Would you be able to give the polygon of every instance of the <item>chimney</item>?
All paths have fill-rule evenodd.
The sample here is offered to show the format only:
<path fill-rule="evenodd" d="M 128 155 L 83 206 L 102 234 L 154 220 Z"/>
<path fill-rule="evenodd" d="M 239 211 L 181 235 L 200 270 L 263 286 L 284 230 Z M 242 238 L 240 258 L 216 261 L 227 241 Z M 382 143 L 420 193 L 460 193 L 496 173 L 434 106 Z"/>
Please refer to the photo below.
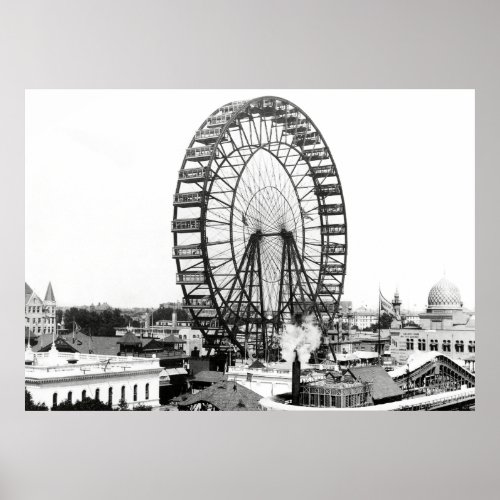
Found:
<path fill-rule="evenodd" d="M 172 313 L 172 328 L 176 328 L 177 326 L 177 312 L 174 310 Z"/>
<path fill-rule="evenodd" d="M 292 405 L 299 405 L 300 383 L 301 364 L 299 360 L 297 351 L 295 349 L 295 359 L 292 365 Z"/>

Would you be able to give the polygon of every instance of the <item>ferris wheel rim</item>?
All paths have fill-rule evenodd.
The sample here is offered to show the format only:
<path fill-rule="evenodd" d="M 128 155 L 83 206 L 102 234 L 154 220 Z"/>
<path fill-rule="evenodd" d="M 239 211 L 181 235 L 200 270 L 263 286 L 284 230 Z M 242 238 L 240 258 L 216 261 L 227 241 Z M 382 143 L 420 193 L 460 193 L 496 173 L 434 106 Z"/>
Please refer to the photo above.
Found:
<path fill-rule="evenodd" d="M 261 96 L 250 99 L 239 105 L 232 115 L 222 127 L 214 144 L 208 161 L 202 189 L 204 195 L 209 200 L 214 179 L 209 180 L 209 173 L 216 172 L 221 168 L 214 159 L 225 135 L 230 135 L 229 130 L 235 124 L 240 127 L 241 114 L 250 106 L 261 102 L 266 99 L 274 100 L 274 102 L 290 106 L 304 117 L 319 137 L 323 148 L 327 151 L 327 155 L 335 167 L 335 162 L 329 146 L 320 130 L 306 112 L 301 108 L 287 99 L 275 96 Z M 216 282 L 210 261 L 206 239 L 207 221 L 207 203 L 202 203 L 200 211 L 200 219 L 201 249 L 207 275 L 207 283 L 210 294 L 219 315 L 221 314 L 220 305 L 217 299 L 221 294 L 216 294 L 215 287 Z M 340 188 L 339 194 L 343 211 L 341 215 L 345 229 L 345 237 L 343 241 L 344 250 L 343 259 L 344 271 L 340 280 L 340 290 L 339 301 L 344 286 L 345 278 L 345 271 L 347 264 L 347 220 L 343 188 Z M 274 153 L 260 144 L 246 161 L 239 173 L 238 184 L 252 157 L 260 150 L 264 150 L 274 156 L 289 176 L 286 167 Z M 198 130 L 203 129 L 214 115 L 232 103 L 218 108 L 204 120 Z M 302 248 L 306 243 L 304 220 L 304 215 L 301 209 L 302 233 Z M 237 269 L 234 254 L 234 239 L 232 233 L 232 225 L 230 225 L 231 231 L 231 250 L 233 263 Z M 299 156 L 303 156 L 300 147 L 285 143 L 287 147 L 296 151 Z M 329 215 L 319 214 L 322 227 Z M 197 142 L 195 133 L 189 144 L 190 149 Z M 185 284 L 181 284 L 184 297 L 188 295 Z M 307 163 L 308 170 L 311 171 L 311 162 L 305 158 L 301 158 Z M 184 169 L 188 160 L 185 156 L 180 169 Z M 237 190 L 237 183 L 232 198 L 232 206 L 234 206 L 234 200 Z M 178 244 L 178 235 L 174 232 L 174 244 Z M 177 271 L 181 272 L 182 268 L 178 259 L 177 262 Z M 179 193 L 181 183 L 178 179 L 176 193 Z M 178 217 L 178 209 L 174 206 L 174 218 Z M 336 176 L 339 185 L 341 186 L 340 178 L 337 171 Z M 318 209 L 322 202 L 318 194 Z M 324 258 L 321 252 L 321 266 Z M 292 185 L 296 188 L 292 179 Z M 231 215 L 235 211 L 231 209 Z M 217 168 L 212 167 L 215 163 Z M 231 154 L 235 153 L 234 149 Z"/>

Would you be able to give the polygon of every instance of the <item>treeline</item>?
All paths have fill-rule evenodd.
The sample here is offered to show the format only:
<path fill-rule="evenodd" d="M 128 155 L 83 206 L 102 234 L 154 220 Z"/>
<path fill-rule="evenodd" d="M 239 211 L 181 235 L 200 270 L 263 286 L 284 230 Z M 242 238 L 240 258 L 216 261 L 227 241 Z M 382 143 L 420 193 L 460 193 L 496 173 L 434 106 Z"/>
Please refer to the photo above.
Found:
<path fill-rule="evenodd" d="M 72 331 L 74 322 L 82 329 L 84 333 L 94 336 L 115 336 L 115 328 L 125 327 L 130 325 L 137 328 L 145 325 L 138 321 L 132 319 L 130 315 L 125 314 L 118 308 L 101 311 L 90 310 L 82 308 L 72 307 L 64 312 L 58 311 L 61 315 L 58 319 L 59 324 L 63 316 L 66 330 Z M 160 307 L 152 312 L 153 320 L 154 323 L 161 320 L 171 320 L 174 309 L 170 307 Z M 177 309 L 177 319 L 181 321 L 190 319 L 187 311 L 182 309 Z"/>
<path fill-rule="evenodd" d="M 115 336 L 115 328 L 120 327 L 125 327 L 129 325 L 136 327 L 141 326 L 139 322 L 133 320 L 129 315 L 123 314 L 121 310 L 116 308 L 102 311 L 92 311 L 81 308 L 72 307 L 64 312 L 64 320 L 65 328 L 72 332 L 74 321 L 84 333 L 94 336 Z"/>
<path fill-rule="evenodd" d="M 172 320 L 172 314 L 175 310 L 177 313 L 177 320 L 182 321 L 189 320 L 190 318 L 188 311 L 184 309 L 175 309 L 171 307 L 161 307 L 153 311 L 153 322 L 155 323 L 161 320 Z"/>

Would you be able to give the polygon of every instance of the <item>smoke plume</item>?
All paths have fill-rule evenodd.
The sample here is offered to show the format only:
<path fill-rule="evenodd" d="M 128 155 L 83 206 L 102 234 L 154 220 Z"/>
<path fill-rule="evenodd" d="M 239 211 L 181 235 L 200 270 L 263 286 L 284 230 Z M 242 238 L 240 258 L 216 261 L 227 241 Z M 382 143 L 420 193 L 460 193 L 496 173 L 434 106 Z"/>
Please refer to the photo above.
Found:
<path fill-rule="evenodd" d="M 321 337 L 321 333 L 319 329 L 313 322 L 313 316 L 308 316 L 303 319 L 302 325 L 290 324 L 285 325 L 285 330 L 281 339 L 282 355 L 285 360 L 290 362 L 294 361 L 295 357 L 294 351 L 296 350 L 301 363 L 307 363 L 312 352 L 320 346 Z"/>

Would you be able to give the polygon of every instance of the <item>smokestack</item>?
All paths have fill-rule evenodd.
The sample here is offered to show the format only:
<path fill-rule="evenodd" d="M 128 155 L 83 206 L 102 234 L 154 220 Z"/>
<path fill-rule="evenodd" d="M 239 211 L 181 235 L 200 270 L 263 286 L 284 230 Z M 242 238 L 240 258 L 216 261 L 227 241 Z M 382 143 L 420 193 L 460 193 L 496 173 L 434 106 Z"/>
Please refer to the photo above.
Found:
<path fill-rule="evenodd" d="M 175 328 L 177 327 L 177 312 L 174 310 L 172 313 L 172 327 Z"/>
<path fill-rule="evenodd" d="M 300 383 L 301 364 L 300 363 L 297 350 L 295 350 L 295 359 L 292 365 L 292 405 L 299 405 Z"/>

